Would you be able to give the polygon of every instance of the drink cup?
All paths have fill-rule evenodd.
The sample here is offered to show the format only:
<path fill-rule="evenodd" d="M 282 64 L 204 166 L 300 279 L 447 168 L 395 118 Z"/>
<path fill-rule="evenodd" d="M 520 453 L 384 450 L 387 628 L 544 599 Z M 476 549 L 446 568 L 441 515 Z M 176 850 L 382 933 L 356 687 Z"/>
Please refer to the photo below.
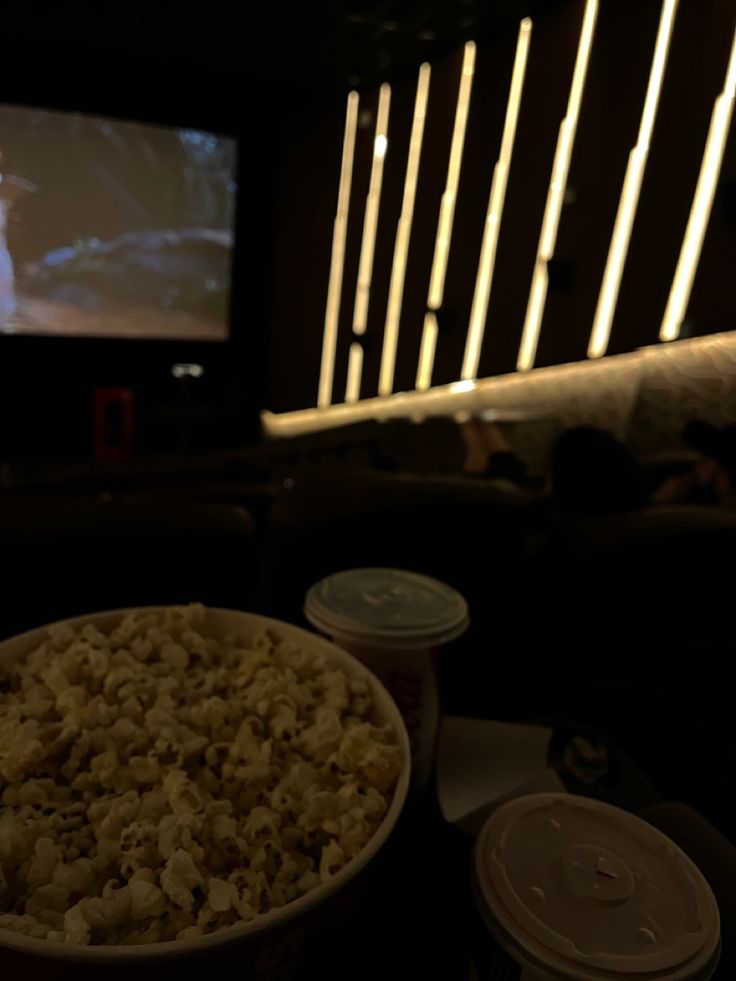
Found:
<path fill-rule="evenodd" d="M 434 764 L 439 717 L 439 703 L 436 674 L 437 660 L 440 647 L 464 632 L 468 625 L 468 607 L 463 597 L 444 583 L 420 574 L 394 569 L 367 568 L 346 571 L 329 576 L 311 587 L 306 596 L 305 615 L 314 626 L 341 647 L 359 658 L 387 686 L 403 716 L 410 738 L 414 790 L 419 790 L 426 786 Z"/>
<path fill-rule="evenodd" d="M 720 950 L 720 921 L 717 903 L 705 878 L 681 849 L 661 832 L 638 817 L 599 801 L 558 792 L 520 797 L 499 807 L 488 819 L 476 842 L 472 869 L 474 893 L 482 924 L 473 958 L 479 981 L 512 977 L 530 981 L 708 981 L 717 967 Z"/>

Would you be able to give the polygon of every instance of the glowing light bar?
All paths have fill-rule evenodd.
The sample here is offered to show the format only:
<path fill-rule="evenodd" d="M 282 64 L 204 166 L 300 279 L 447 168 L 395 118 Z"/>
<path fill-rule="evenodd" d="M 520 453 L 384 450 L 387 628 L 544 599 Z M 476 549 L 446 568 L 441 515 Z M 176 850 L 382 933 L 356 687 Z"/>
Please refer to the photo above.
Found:
<path fill-rule="evenodd" d="M 445 191 L 442 198 L 428 297 L 428 307 L 436 311 L 441 306 L 454 217 L 454 213 L 461 166 L 474 71 L 476 49 L 474 42 L 468 42 L 465 46 L 460 84 L 459 88 Z"/>
<path fill-rule="evenodd" d="M 333 226 L 333 240 L 324 326 L 320 374 L 318 390 L 318 407 L 329 406 L 332 400 L 335 355 L 344 265 L 348 210 L 351 186 L 359 101 L 358 93 L 353 91 L 348 96 L 336 215 Z"/>
<path fill-rule="evenodd" d="M 188 378 L 199 378 L 203 376 L 204 372 L 204 368 L 201 364 L 195 363 L 174 363 L 171 368 L 171 373 L 173 377 L 177 379 Z"/>
<path fill-rule="evenodd" d="M 313 408 L 274 414 L 266 410 L 260 412 L 264 433 L 269 438 L 287 438 L 370 420 L 447 416 L 456 418 L 470 415 L 485 421 L 528 421 L 531 416 L 554 421 L 554 402 L 567 393 L 589 393 L 592 389 L 605 397 L 631 391 L 631 386 L 637 384 L 645 365 L 667 365 L 686 375 L 704 364 L 711 366 L 732 364 L 736 355 L 736 331 L 682 341 L 679 345 L 658 345 L 606 358 L 540 368 L 530 373 L 513 373 L 474 381 L 466 380 L 433 387 L 426 391 L 397 392 L 392 395 L 364 398 L 353 404 L 333 404 L 327 411 Z"/>
<path fill-rule="evenodd" d="M 445 190 L 442 195 L 427 302 L 430 313 L 439 309 L 442 303 L 460 173 L 475 64 L 476 48 L 474 42 L 468 41 L 464 48 L 462 68 L 452 136 Z M 436 317 L 429 315 L 425 316 L 416 387 L 420 388 L 420 380 L 427 387 L 431 382 L 437 326 Z M 422 351 L 428 358 L 431 351 L 431 360 L 422 364 Z"/>
<path fill-rule="evenodd" d="M 350 403 L 357 402 L 360 397 L 360 391 L 363 361 L 363 348 L 359 343 L 353 342 L 350 347 L 346 385 L 345 403 Z"/>
<path fill-rule="evenodd" d="M 476 382 L 473 380 L 467 379 L 452 383 L 448 387 L 450 394 L 456 394 L 474 391 L 476 387 Z"/>
<path fill-rule="evenodd" d="M 490 194 L 470 317 L 461 375 L 462 379 L 474 379 L 477 375 L 491 290 L 502 215 L 520 106 L 532 29 L 532 20 L 525 18 L 520 25 L 499 156 L 493 172 Z"/>
<path fill-rule="evenodd" d="M 353 332 L 359 335 L 365 332 L 367 324 L 367 317 L 373 268 L 377 227 L 381 193 L 384 161 L 388 143 L 387 136 L 391 89 L 387 83 L 380 86 L 373 155 L 365 212 L 353 318 Z"/>
<path fill-rule="evenodd" d="M 433 311 L 427 311 L 424 322 L 422 339 L 419 356 L 418 367 L 415 388 L 420 391 L 424 391 L 430 387 L 435 354 L 438 331 L 437 317 Z"/>
<path fill-rule="evenodd" d="M 378 390 L 379 395 L 390 395 L 393 389 L 397 345 L 409 245 L 411 233 L 422 144 L 426 114 L 431 70 L 430 65 L 425 63 L 419 70 L 400 217 L 398 221 L 388 299 Z"/>
<path fill-rule="evenodd" d="M 588 350 L 588 357 L 593 358 L 604 355 L 607 348 L 637 208 L 653 130 L 678 0 L 663 0 L 654 52 L 636 145 L 630 152 L 593 324 Z"/>
<path fill-rule="evenodd" d="M 687 309 L 706 231 L 733 113 L 736 90 L 736 33 L 730 55 L 724 88 L 715 101 L 703 158 L 689 217 L 677 265 L 659 334 L 660 340 L 669 341 L 678 338 Z"/>
<path fill-rule="evenodd" d="M 546 298 L 548 282 L 547 264 L 553 255 L 575 137 L 580 107 L 598 10 L 598 0 L 587 0 L 585 8 L 565 118 L 561 122 L 553 163 L 530 293 L 517 362 L 517 370 L 522 371 L 532 368 L 534 364 Z"/>

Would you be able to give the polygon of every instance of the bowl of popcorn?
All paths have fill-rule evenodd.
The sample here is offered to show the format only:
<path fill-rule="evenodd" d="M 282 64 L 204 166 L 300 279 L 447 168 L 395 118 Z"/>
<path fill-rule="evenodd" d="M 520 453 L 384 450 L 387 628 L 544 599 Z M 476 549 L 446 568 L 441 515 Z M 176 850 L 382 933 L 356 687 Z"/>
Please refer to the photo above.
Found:
<path fill-rule="evenodd" d="M 356 659 L 326 640 L 297 627 L 256 615 L 193 606 L 114 611 L 85 616 L 24 633 L 0 644 L 0 956 L 57 958 L 96 969 L 156 962 L 157 971 L 168 962 L 235 952 L 241 977 L 289 977 L 337 929 L 359 876 L 392 832 L 406 798 L 410 769 L 408 739 L 399 711 L 382 685 Z"/>

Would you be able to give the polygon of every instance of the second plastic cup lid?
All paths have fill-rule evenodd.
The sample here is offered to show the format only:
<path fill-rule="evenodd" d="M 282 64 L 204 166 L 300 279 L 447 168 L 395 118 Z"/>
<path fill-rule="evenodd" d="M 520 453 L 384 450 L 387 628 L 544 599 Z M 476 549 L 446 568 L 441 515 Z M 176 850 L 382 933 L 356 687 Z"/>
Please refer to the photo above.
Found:
<path fill-rule="evenodd" d="M 705 981 L 710 978 L 719 958 L 720 921 L 717 905 L 708 883 L 692 861 L 665 835 L 638 817 L 607 804 L 574 795 L 538 794 L 519 798 L 499 807 L 488 820 L 476 843 L 474 874 L 479 909 L 489 929 L 515 958 L 544 977 L 605 981 L 637 978 L 641 981 Z"/>
<path fill-rule="evenodd" d="M 363 568 L 336 573 L 318 582 L 308 590 L 305 605 L 305 616 L 319 629 L 331 635 L 355 642 L 396 649 L 413 649 L 437 646 L 455 638 L 464 632 L 468 625 L 468 608 L 465 599 L 456 591 L 442 582 L 420 574 L 396 569 L 376 568 Z"/>

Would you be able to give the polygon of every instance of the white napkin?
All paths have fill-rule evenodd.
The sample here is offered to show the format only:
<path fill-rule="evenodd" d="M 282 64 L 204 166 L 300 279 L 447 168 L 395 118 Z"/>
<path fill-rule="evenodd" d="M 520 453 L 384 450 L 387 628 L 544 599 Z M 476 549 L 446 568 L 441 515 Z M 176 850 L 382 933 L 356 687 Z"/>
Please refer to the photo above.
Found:
<path fill-rule="evenodd" d="M 445 820 L 474 834 L 480 830 L 489 812 L 502 801 L 530 793 L 566 790 L 556 772 L 547 766 L 547 752 L 552 728 L 456 717 L 446 717 L 442 720 L 439 739 L 436 783 L 439 802 Z"/>

